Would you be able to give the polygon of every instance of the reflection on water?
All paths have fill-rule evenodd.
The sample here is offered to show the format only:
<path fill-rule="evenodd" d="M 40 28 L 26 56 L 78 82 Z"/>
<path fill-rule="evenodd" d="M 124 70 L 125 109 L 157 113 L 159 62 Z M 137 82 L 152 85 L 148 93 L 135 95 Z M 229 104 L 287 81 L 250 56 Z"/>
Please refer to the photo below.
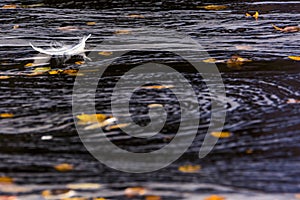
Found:
<path fill-rule="evenodd" d="M 27 191 L 16 192 L 23 195 L 20 199 L 42 199 L 39 195 L 45 189 L 64 189 L 66 184 L 72 182 L 86 182 L 101 183 L 102 189 L 95 191 L 76 191 L 77 196 L 102 197 L 109 199 L 125 199 L 124 191 L 127 187 L 142 186 L 150 190 L 148 194 L 162 196 L 162 199 L 202 199 L 214 193 L 233 199 L 274 199 L 274 196 L 262 192 L 278 192 L 277 199 L 294 199 L 292 194 L 283 195 L 283 193 L 299 193 L 299 104 L 287 104 L 288 98 L 299 99 L 299 63 L 287 59 L 288 55 L 300 55 L 299 44 L 299 32 L 290 34 L 275 32 L 271 25 L 273 23 L 279 26 L 296 25 L 300 22 L 300 3 L 296 1 L 284 2 L 236 2 L 222 1 L 229 9 L 217 11 L 208 11 L 197 7 L 205 4 L 197 1 L 171 3 L 167 1 L 161 4 L 141 4 L 140 8 L 132 9 L 130 2 L 121 7 L 113 3 L 102 4 L 105 9 L 92 5 L 90 1 L 78 2 L 77 7 L 86 9 L 77 9 L 66 1 L 56 8 L 54 1 L 46 0 L 44 6 L 35 8 L 1 10 L 0 71 L 0 76 L 10 76 L 0 79 L 0 100 L 1 113 L 13 113 L 14 117 L 0 119 L 0 159 L 0 175 L 13 177 L 16 184 L 26 187 Z M 98 112 L 110 114 L 110 97 L 114 86 L 122 74 L 130 68 L 130 64 L 138 64 L 150 61 L 158 61 L 172 65 L 188 79 L 198 95 L 201 108 L 201 120 L 198 136 L 186 154 L 172 165 L 162 170 L 141 175 L 122 173 L 106 167 L 98 162 L 87 153 L 80 140 L 75 129 L 72 113 L 72 92 L 75 76 L 69 73 L 45 74 L 28 76 L 36 67 L 28 66 L 36 56 L 41 57 L 29 45 L 29 41 L 45 46 L 55 40 L 70 44 L 76 42 L 79 37 L 91 33 L 92 37 L 87 43 L 90 50 L 103 40 L 113 40 L 117 30 L 143 31 L 143 27 L 156 28 L 163 28 L 187 34 L 198 42 L 217 60 L 226 60 L 235 53 L 254 61 L 244 65 L 241 70 L 229 69 L 224 62 L 218 64 L 226 87 L 228 112 L 224 130 L 232 132 L 232 137 L 220 139 L 210 156 L 200 160 L 196 158 L 210 119 L 210 99 L 206 88 L 200 75 L 194 73 L 170 54 L 152 53 L 135 53 L 125 56 L 109 69 L 100 81 L 96 99 Z M 176 132 L 180 117 L 180 107 L 170 90 L 159 91 L 143 90 L 134 94 L 131 106 L 139 119 L 147 120 L 147 104 L 159 103 L 164 105 L 170 116 L 163 132 L 156 137 L 148 140 L 134 139 L 118 130 L 108 132 L 109 138 L 116 144 L 134 151 L 147 151 L 159 148 L 169 142 Z M 50 63 L 40 67 L 51 66 L 53 70 L 78 69 L 80 65 L 74 63 L 79 60 L 75 58 L 65 63 L 53 58 Z M 178 167 L 186 164 L 201 165 L 202 169 L 196 173 L 188 174 L 178 171 Z M 61 163 L 71 163 L 75 169 L 65 173 L 54 171 L 53 166 Z M 257 11 L 261 14 L 258 21 L 245 18 L 244 13 Z M 107 45 L 104 49 L 94 49 L 94 51 L 116 51 L 116 47 Z M 0 194 L 10 195 L 15 193 L 0 188 Z M 184 44 L 177 42 L 177 47 L 184 51 L 188 50 Z M 4 0 L 0 5 L 11 4 L 18 1 Z M 41 136 L 51 135 L 54 139 L 44 140 Z M 118 46 L 122 50 L 131 49 L 131 46 Z M 191 121 L 196 112 L 184 118 Z M 148 76 L 164 76 L 164 74 L 152 73 Z M 131 14 L 136 14 L 144 17 L 127 17 Z M 163 45 L 172 41 L 162 41 Z M 136 199 L 144 199 L 143 195 Z M 14 25 L 20 26 L 13 30 Z M 69 26 L 73 28 L 59 28 Z M 134 77 L 129 81 L 136 81 Z"/>

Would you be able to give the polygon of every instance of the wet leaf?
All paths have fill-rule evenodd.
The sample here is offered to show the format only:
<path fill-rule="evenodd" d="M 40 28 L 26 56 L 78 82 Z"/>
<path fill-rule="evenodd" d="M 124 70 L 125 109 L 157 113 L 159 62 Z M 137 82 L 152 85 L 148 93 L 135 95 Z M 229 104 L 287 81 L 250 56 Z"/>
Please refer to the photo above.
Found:
<path fill-rule="evenodd" d="M 118 129 L 126 127 L 130 125 L 130 123 L 124 123 L 122 124 L 118 124 L 109 126 L 105 128 L 105 129 L 109 131 L 112 130 Z"/>
<path fill-rule="evenodd" d="M 246 152 L 246 154 L 252 154 L 253 153 L 253 149 L 247 149 Z"/>
<path fill-rule="evenodd" d="M 231 68 L 241 69 L 241 66 L 245 64 L 247 62 L 252 62 L 252 60 L 245 58 L 243 58 L 237 55 L 232 56 L 230 59 L 227 60 L 227 65 L 230 69 Z"/>
<path fill-rule="evenodd" d="M 46 5 L 44 3 L 41 3 L 37 4 L 25 5 L 21 5 L 22 8 L 33 8 L 40 7 Z"/>
<path fill-rule="evenodd" d="M 9 5 L 5 5 L 1 8 L 4 9 L 16 9 L 17 7 L 17 5 L 13 4 L 7 4 Z"/>
<path fill-rule="evenodd" d="M 9 76 L 0 76 L 0 80 L 9 79 L 11 77 Z"/>
<path fill-rule="evenodd" d="M 289 104 L 295 104 L 300 103 L 300 99 L 288 99 L 287 102 Z"/>
<path fill-rule="evenodd" d="M 108 119 L 108 116 L 104 114 L 82 114 L 75 116 L 81 121 L 78 123 L 83 124 L 87 124 L 99 122 L 103 122 L 107 117 Z"/>
<path fill-rule="evenodd" d="M 160 200 L 163 199 L 159 196 L 156 196 L 152 195 L 151 196 L 147 196 L 146 195 L 145 200 Z"/>
<path fill-rule="evenodd" d="M 2 183 L 7 184 L 12 184 L 13 183 L 13 179 L 10 177 L 2 176 L 4 177 L 0 177 L 0 184 L 4 184 Z"/>
<path fill-rule="evenodd" d="M 225 200 L 226 198 L 222 196 L 216 195 L 212 195 L 210 196 L 205 198 L 204 200 Z"/>
<path fill-rule="evenodd" d="M 217 60 L 214 58 L 210 58 L 208 59 L 202 60 L 203 62 L 208 63 L 215 63 Z"/>
<path fill-rule="evenodd" d="M 0 113 L 0 117 L 3 118 L 10 118 L 14 117 L 14 114 L 10 113 Z"/>
<path fill-rule="evenodd" d="M 93 200 L 108 200 L 105 198 L 101 197 L 99 198 L 93 198 Z"/>
<path fill-rule="evenodd" d="M 74 168 L 74 166 L 70 164 L 66 163 L 61 163 L 63 164 L 59 164 L 53 167 L 58 171 L 63 172 L 65 172 L 72 171 Z"/>
<path fill-rule="evenodd" d="M 19 28 L 19 25 L 14 25 L 13 28 L 14 30 Z"/>
<path fill-rule="evenodd" d="M 284 28 L 281 28 L 273 24 L 272 23 L 273 28 L 278 31 L 285 32 L 289 33 L 288 32 L 292 33 L 294 32 L 298 32 L 300 31 L 300 27 L 298 26 L 288 26 Z"/>
<path fill-rule="evenodd" d="M 86 24 L 90 26 L 92 26 L 96 25 L 96 22 L 87 22 Z"/>
<path fill-rule="evenodd" d="M 17 196 L 0 196 L 0 200 L 18 200 Z"/>
<path fill-rule="evenodd" d="M 74 183 L 72 184 L 67 184 L 67 188 L 74 190 L 93 190 L 100 189 L 102 186 L 100 184 L 94 183 Z"/>
<path fill-rule="evenodd" d="M 208 5 L 206 6 L 201 6 L 198 8 L 203 8 L 207 10 L 223 10 L 227 8 L 229 6 L 223 5 Z"/>
<path fill-rule="evenodd" d="M 247 18 L 248 17 L 252 17 L 256 20 L 258 20 L 259 14 L 260 13 L 256 11 L 255 14 L 252 15 L 248 13 L 245 14 Z"/>
<path fill-rule="evenodd" d="M 231 137 L 231 133 L 229 132 L 211 132 L 211 134 L 213 137 L 220 138 L 226 138 Z"/>
<path fill-rule="evenodd" d="M 27 63 L 27 64 L 23 66 L 27 67 L 31 67 L 35 65 L 32 63 Z"/>
<path fill-rule="evenodd" d="M 109 56 L 113 54 L 113 52 L 107 51 L 101 51 L 103 52 L 99 52 L 98 54 L 104 56 Z"/>
<path fill-rule="evenodd" d="M 172 88 L 175 86 L 171 85 L 155 85 L 151 86 L 143 86 L 140 88 L 147 89 L 165 89 Z"/>
<path fill-rule="evenodd" d="M 129 30 L 119 30 L 115 31 L 115 34 L 129 34 L 132 32 Z"/>
<path fill-rule="evenodd" d="M 68 198 L 74 196 L 76 194 L 75 191 L 68 189 L 55 189 L 53 190 L 45 190 L 41 192 L 41 195 L 46 199 L 55 199 Z"/>
<path fill-rule="evenodd" d="M 102 122 L 98 122 L 91 125 L 85 127 L 84 129 L 87 130 L 91 130 L 104 127 L 109 125 L 117 121 L 117 119 L 113 117 L 112 117 L 110 118 L 109 118 L 105 120 Z"/>
<path fill-rule="evenodd" d="M 82 61 L 78 61 L 76 62 L 75 63 L 75 64 L 80 65 L 84 64 L 86 62 Z"/>
<path fill-rule="evenodd" d="M 142 15 L 136 14 L 130 14 L 128 15 L 127 16 L 127 17 L 132 18 L 146 18 Z"/>
<path fill-rule="evenodd" d="M 51 70 L 51 67 L 38 67 L 34 69 L 33 72 L 36 73 L 43 73 L 48 71 Z"/>
<path fill-rule="evenodd" d="M 64 70 L 58 69 L 60 70 L 53 70 L 47 72 L 51 75 L 54 75 L 62 73 Z"/>
<path fill-rule="evenodd" d="M 180 171 L 186 173 L 195 173 L 200 171 L 201 170 L 201 166 L 199 165 L 183 165 L 185 166 L 181 166 L 177 169 Z"/>
<path fill-rule="evenodd" d="M 300 56 L 289 56 L 289 58 L 293 60 L 300 61 Z"/>
<path fill-rule="evenodd" d="M 78 74 L 78 70 L 74 69 L 65 69 L 67 70 L 63 70 L 62 73 L 65 74 L 73 76 L 80 75 L 84 75 L 82 74 Z"/>
<path fill-rule="evenodd" d="M 164 106 L 161 104 L 150 104 L 149 103 L 148 108 L 161 108 Z"/>
<path fill-rule="evenodd" d="M 132 198 L 132 197 L 145 195 L 147 191 L 146 188 L 142 187 L 132 187 L 125 189 L 124 193 L 128 198 Z"/>

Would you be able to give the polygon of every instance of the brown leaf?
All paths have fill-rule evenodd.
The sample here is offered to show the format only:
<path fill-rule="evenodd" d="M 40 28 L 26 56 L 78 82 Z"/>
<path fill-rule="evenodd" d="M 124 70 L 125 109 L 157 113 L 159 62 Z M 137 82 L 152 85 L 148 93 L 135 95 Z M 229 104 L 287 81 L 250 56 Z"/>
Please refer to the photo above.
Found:
<path fill-rule="evenodd" d="M 299 32 L 300 31 L 300 27 L 298 26 L 290 26 L 283 28 L 278 27 L 273 24 L 271 25 L 273 26 L 275 30 L 283 32 Z"/>
<path fill-rule="evenodd" d="M 0 177 L 0 184 L 4 184 L 2 183 L 7 184 L 12 184 L 13 183 L 13 179 L 10 177 L 2 176 L 4 177 Z"/>

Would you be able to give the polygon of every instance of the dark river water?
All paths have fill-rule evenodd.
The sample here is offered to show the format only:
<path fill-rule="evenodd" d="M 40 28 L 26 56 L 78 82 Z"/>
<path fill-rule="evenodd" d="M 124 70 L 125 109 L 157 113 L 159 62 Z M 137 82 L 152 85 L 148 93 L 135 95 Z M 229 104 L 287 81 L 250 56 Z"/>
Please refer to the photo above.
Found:
<path fill-rule="evenodd" d="M 271 24 L 281 27 L 298 25 L 300 21 L 300 1 L 142 1 L 69 1 L 47 0 L 25 1 L 1 0 L 0 6 L 11 4 L 20 5 L 15 9 L 1 9 L 0 16 L 1 23 L 0 32 L 0 113 L 13 113 L 13 118 L 0 118 L 0 176 L 11 177 L 14 181 L 13 190 L 0 183 L 0 200 L 6 196 L 18 196 L 18 199 L 63 199 L 58 195 L 48 198 L 40 196 L 43 190 L 66 189 L 68 183 L 94 183 L 101 184 L 101 189 L 93 190 L 76 190 L 74 196 L 89 199 L 96 197 L 103 197 L 107 199 L 145 199 L 149 195 L 159 196 L 163 199 L 202 199 L 215 193 L 228 199 L 295 199 L 295 194 L 300 193 L 300 103 L 292 103 L 300 98 L 300 63 L 287 57 L 300 54 L 299 44 L 300 40 L 299 33 L 284 33 L 275 31 Z M 86 76 L 89 70 L 84 71 L 85 64 L 79 65 L 80 56 L 66 61 L 56 58 L 36 66 L 29 65 L 44 56 L 35 51 L 28 43 L 44 47 L 56 41 L 66 44 L 76 44 L 81 36 L 92 34 L 91 38 L 87 40 L 87 54 L 98 54 L 98 58 L 85 62 L 96 70 L 108 57 L 97 53 L 103 51 L 114 53 L 128 51 L 122 58 L 115 60 L 107 69 L 99 82 L 95 99 L 97 113 L 111 114 L 111 95 L 118 80 L 130 69 L 140 64 L 157 62 L 171 66 L 179 72 L 189 81 L 198 97 L 200 112 L 192 107 L 190 115 L 182 117 L 184 121 L 192 121 L 197 116 L 201 115 L 197 136 L 187 152 L 172 164 L 158 171 L 140 174 L 127 173 L 109 168 L 91 156 L 82 143 L 76 130 L 72 111 L 73 88 L 76 76 L 65 73 L 52 74 L 46 73 L 32 74 L 37 67 L 49 67 L 53 70 L 80 69 L 87 81 L 94 81 Z M 143 90 L 135 91 L 130 100 L 130 110 L 135 121 L 140 124 L 149 122 L 147 104 L 162 104 L 168 114 L 166 124 L 158 135 L 146 139 L 134 138 L 117 130 L 105 131 L 111 141 L 123 148 L 136 152 L 146 152 L 158 149 L 169 143 L 176 134 L 181 115 L 180 104 L 170 89 L 156 90 Z M 224 105 L 227 111 L 224 130 L 231 133 L 231 137 L 219 139 L 212 152 L 202 159 L 198 159 L 198 153 L 209 124 L 211 113 L 211 101 L 203 79 L 188 63 L 171 52 L 150 51 L 155 45 L 169 46 L 181 52 L 196 51 L 202 52 L 217 60 L 216 64 L 224 83 L 227 98 L 216 100 Z M 175 31 L 180 35 L 187 36 L 200 45 L 199 49 L 190 49 L 184 41 L 163 37 L 167 31 Z M 145 77 L 159 77 L 164 80 L 163 85 L 173 85 L 172 73 L 168 74 L 157 71 L 154 66 L 152 70 L 145 72 Z M 135 42 L 135 37 L 130 37 L 130 45 L 113 43 L 119 35 L 134 35 L 134 33 L 144 33 L 144 43 Z M 237 67 L 227 66 L 226 62 L 234 54 L 253 61 Z M 148 195 L 140 195 L 130 198 L 123 193 L 127 187 L 145 187 Z M 183 173 L 177 169 L 184 165 L 201 165 L 201 170 L 195 173 Z M 73 170 L 66 172 L 58 172 L 52 167 L 62 163 L 68 163 L 74 166 Z M 227 5 L 225 10 L 207 10 L 202 7 L 210 4 Z M 185 99 L 186 105 L 192 105 L 193 101 L 183 88 L 178 88 Z M 258 20 L 244 17 L 246 12 L 254 14 L 256 10 L 260 13 Z M 129 83 L 138 83 L 142 78 L 138 76 L 130 76 Z M 189 59 L 200 62 L 208 57 L 199 58 L 191 52 Z M 150 35 L 156 33 L 162 34 L 159 41 L 151 39 Z M 187 126 L 186 131 L 187 136 L 194 127 Z M 126 108 L 120 107 L 118 113 L 126 113 Z M 83 101 L 82 105 L 89 105 Z M 212 85 L 219 86 L 211 81 Z"/>

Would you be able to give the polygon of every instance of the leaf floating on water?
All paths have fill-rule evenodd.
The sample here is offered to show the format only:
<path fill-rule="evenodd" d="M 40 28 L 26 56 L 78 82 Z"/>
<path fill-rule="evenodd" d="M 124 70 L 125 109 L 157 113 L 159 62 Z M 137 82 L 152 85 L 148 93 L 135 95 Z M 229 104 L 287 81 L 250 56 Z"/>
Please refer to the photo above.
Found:
<path fill-rule="evenodd" d="M 252 17 L 256 20 L 258 20 L 259 16 L 259 12 L 256 11 L 255 14 L 252 15 L 248 13 L 245 14 L 247 18 L 248 17 Z"/>
<path fill-rule="evenodd" d="M 205 198 L 204 200 L 225 200 L 226 198 L 222 196 L 216 195 L 212 195 L 210 196 Z"/>
<path fill-rule="evenodd" d="M 86 130 L 91 130 L 104 127 L 109 125 L 117 121 L 117 119 L 113 117 L 112 117 L 110 118 L 109 118 L 105 120 L 102 122 L 98 122 L 84 128 Z"/>
<path fill-rule="evenodd" d="M 0 76 L 0 80 L 9 79 L 11 77 L 9 76 Z"/>
<path fill-rule="evenodd" d="M 273 24 L 272 23 L 273 28 L 278 31 L 285 32 L 299 32 L 300 31 L 300 27 L 298 26 L 290 26 L 283 28 L 281 28 Z"/>
<path fill-rule="evenodd" d="M 145 200 L 160 200 L 163 199 L 159 196 L 156 196 L 152 195 L 151 196 L 147 196 L 146 195 Z"/>
<path fill-rule="evenodd" d="M 231 68 L 241 69 L 241 66 L 247 62 L 252 62 L 252 60 L 245 58 L 243 58 L 237 55 L 232 56 L 230 59 L 227 60 L 227 65 L 230 69 Z"/>
<path fill-rule="evenodd" d="M 0 117 L 3 118 L 10 118 L 14 117 L 14 114 L 10 113 L 0 113 Z"/>
<path fill-rule="evenodd" d="M 124 193 L 128 198 L 132 198 L 132 197 L 145 195 L 147 191 L 146 188 L 142 187 L 132 187 L 125 189 Z"/>
<path fill-rule="evenodd" d="M 151 108 L 161 108 L 164 106 L 161 104 L 150 104 L 146 107 Z"/>
<path fill-rule="evenodd" d="M 41 3 L 37 4 L 25 5 L 21 5 L 22 8 L 32 8 L 41 7 L 45 5 L 44 3 Z"/>
<path fill-rule="evenodd" d="M 104 56 L 109 56 L 113 54 L 113 52 L 107 51 L 101 51 L 103 52 L 99 52 L 98 54 Z"/>
<path fill-rule="evenodd" d="M 129 30 L 119 30 L 115 31 L 115 34 L 129 34 L 132 32 Z"/>
<path fill-rule="evenodd" d="M 5 5 L 1 8 L 4 9 L 16 9 L 17 7 L 17 5 L 13 4 L 7 4 L 9 5 Z"/>
<path fill-rule="evenodd" d="M 186 173 L 195 173 L 200 171 L 201 170 L 201 166 L 199 165 L 183 165 L 185 166 L 181 166 L 177 169 L 180 171 Z"/>
<path fill-rule="evenodd" d="M 229 132 L 213 132 L 210 134 L 214 137 L 219 138 L 226 138 L 231 137 L 231 133 Z"/>
<path fill-rule="evenodd" d="M 2 176 L 4 177 L 0 177 L 0 184 L 12 184 L 13 183 L 13 179 L 10 177 Z"/>
<path fill-rule="evenodd" d="M 108 200 L 105 198 L 101 197 L 99 198 L 93 198 L 93 200 Z"/>
<path fill-rule="evenodd" d="M 80 65 L 84 64 L 86 62 L 82 61 L 78 61 L 76 62 L 75 63 L 75 64 Z"/>
<path fill-rule="evenodd" d="M 63 163 L 55 166 L 54 167 L 57 171 L 64 172 L 72 171 L 74 168 L 74 166 L 70 164 L 66 163 Z"/>
<path fill-rule="evenodd" d="M 74 26 L 62 26 L 64 27 L 60 27 L 56 28 L 57 30 L 64 31 L 73 31 L 80 30 L 78 27 Z"/>
<path fill-rule="evenodd" d="M 223 10 L 227 8 L 229 6 L 223 5 L 208 5 L 206 6 L 199 6 L 199 8 L 203 8 L 207 10 Z"/>
<path fill-rule="evenodd" d="M 13 28 L 14 30 L 19 28 L 19 25 L 14 25 Z"/>
<path fill-rule="evenodd" d="M 300 61 L 300 56 L 289 56 L 289 58 L 293 60 Z"/>
<path fill-rule="evenodd" d="M 143 86 L 140 88 L 147 89 L 165 89 L 172 88 L 175 86 L 171 85 L 155 85 L 151 86 Z"/>
<path fill-rule="evenodd" d="M 51 75 L 54 75 L 59 74 L 63 72 L 64 71 L 60 69 L 58 70 L 52 70 L 47 72 Z"/>
<path fill-rule="evenodd" d="M 201 61 L 204 61 L 202 62 L 209 63 L 215 63 L 217 60 L 214 58 L 209 58 Z"/>
<path fill-rule="evenodd" d="M 0 196 L 0 200 L 18 200 L 17 196 Z"/>
<path fill-rule="evenodd" d="M 35 68 L 33 71 L 33 72 L 38 73 L 43 73 L 48 71 L 52 69 L 49 67 L 37 67 L 39 68 Z"/>
<path fill-rule="evenodd" d="M 105 128 L 107 131 L 118 129 L 126 127 L 130 125 L 130 123 L 124 123 L 122 124 L 118 124 L 109 126 Z"/>
<path fill-rule="evenodd" d="M 46 190 L 42 191 L 41 195 L 46 199 L 59 199 L 68 198 L 74 196 L 76 194 L 75 191 L 68 189 L 56 189 L 54 190 Z"/>
<path fill-rule="evenodd" d="M 23 66 L 27 67 L 31 67 L 35 65 L 32 63 L 27 63 L 27 64 Z"/>
<path fill-rule="evenodd" d="M 87 22 L 86 24 L 89 26 L 93 26 L 96 25 L 96 22 Z"/>
<path fill-rule="evenodd" d="M 74 190 L 93 190 L 100 189 L 102 186 L 100 184 L 94 183 L 74 183 L 72 184 L 67 184 L 67 188 Z"/>
<path fill-rule="evenodd" d="M 91 123 L 102 122 L 106 119 L 108 118 L 108 116 L 104 114 L 83 114 L 75 116 L 79 119 L 81 124 L 87 124 Z"/>
<path fill-rule="evenodd" d="M 128 15 L 127 16 L 127 17 L 132 18 L 146 18 L 142 15 L 136 14 L 130 14 Z"/>
<path fill-rule="evenodd" d="M 295 104 L 300 103 L 300 100 L 298 99 L 288 99 L 287 102 L 289 104 Z"/>

